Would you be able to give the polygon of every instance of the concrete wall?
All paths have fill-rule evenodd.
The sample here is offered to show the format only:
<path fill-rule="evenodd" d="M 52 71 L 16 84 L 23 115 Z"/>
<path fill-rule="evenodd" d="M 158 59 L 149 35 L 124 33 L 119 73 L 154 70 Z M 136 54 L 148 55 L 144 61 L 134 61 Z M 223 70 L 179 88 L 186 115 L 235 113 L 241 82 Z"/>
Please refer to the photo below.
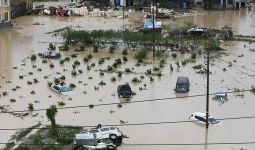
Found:
<path fill-rule="evenodd" d="M 10 0 L 7 1 L 7 6 L 4 1 L 5 0 L 0 0 L 0 16 L 1 14 L 0 21 L 0 28 L 2 28 L 10 26 L 11 16 L 10 18 L 11 14 Z M 8 20 L 5 20 L 5 13 L 8 12 Z"/>

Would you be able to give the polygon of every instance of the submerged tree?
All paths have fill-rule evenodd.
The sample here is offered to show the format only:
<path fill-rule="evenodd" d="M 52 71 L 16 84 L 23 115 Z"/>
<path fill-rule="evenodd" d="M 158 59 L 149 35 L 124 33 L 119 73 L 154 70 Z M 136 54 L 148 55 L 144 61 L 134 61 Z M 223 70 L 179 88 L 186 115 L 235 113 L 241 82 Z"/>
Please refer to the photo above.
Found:
<path fill-rule="evenodd" d="M 55 134 L 56 132 L 56 122 L 55 118 L 57 113 L 57 110 L 56 105 L 54 105 L 50 106 L 46 111 L 46 114 L 47 118 L 51 121 L 52 133 Z"/>

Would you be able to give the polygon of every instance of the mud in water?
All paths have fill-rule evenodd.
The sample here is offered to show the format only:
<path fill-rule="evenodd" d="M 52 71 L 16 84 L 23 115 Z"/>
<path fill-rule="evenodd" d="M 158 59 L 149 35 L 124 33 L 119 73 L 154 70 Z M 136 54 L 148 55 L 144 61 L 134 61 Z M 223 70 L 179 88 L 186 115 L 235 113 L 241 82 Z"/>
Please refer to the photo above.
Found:
<path fill-rule="evenodd" d="M 97 53 L 93 53 L 90 47 L 86 47 L 84 52 L 61 52 L 65 58 L 75 53 L 79 54 L 77 58 L 71 58 L 70 62 L 66 62 L 62 65 L 56 60 L 49 60 L 44 64 L 39 56 L 35 62 L 26 57 L 46 51 L 50 42 L 55 42 L 57 48 L 62 41 L 62 37 L 44 33 L 68 26 L 83 29 L 122 29 L 123 21 L 119 19 L 113 19 L 82 17 L 69 18 L 40 16 L 25 16 L 14 20 L 16 27 L 12 29 L 0 30 L 0 93 L 6 91 L 9 95 L 0 97 L 0 104 L 12 110 L 27 110 L 28 103 L 33 103 L 35 109 L 45 108 L 62 101 L 68 106 L 73 106 L 119 102 L 124 100 L 118 98 L 116 90 L 119 84 L 129 82 L 136 95 L 130 100 L 132 101 L 180 96 L 175 94 L 174 90 L 177 77 L 184 75 L 189 77 L 191 84 L 189 95 L 202 94 L 206 93 L 206 76 L 195 72 L 191 67 L 198 64 L 205 64 L 204 55 L 198 56 L 195 63 L 190 63 L 177 69 L 175 62 L 190 58 L 190 54 L 178 54 L 177 58 L 172 58 L 170 53 L 166 64 L 162 71 L 163 77 L 155 77 L 152 83 L 144 71 L 158 65 L 160 61 L 151 59 L 152 53 L 148 53 L 147 63 L 140 66 L 134 66 L 138 62 L 133 58 L 134 52 L 129 50 L 128 61 L 119 66 L 118 70 L 124 71 L 128 66 L 134 73 L 124 74 L 119 78 L 116 73 L 104 73 L 104 77 L 99 75 L 99 69 L 106 69 L 108 65 L 112 65 L 115 59 L 123 57 L 119 49 L 112 55 L 108 49 L 102 49 Z M 79 125 L 116 124 L 120 124 L 120 120 L 130 123 L 175 121 L 188 120 L 189 115 L 197 111 L 205 112 L 206 96 L 163 101 L 129 104 L 123 104 L 121 109 L 116 105 L 91 108 L 83 108 L 59 110 L 57 116 L 57 123 L 69 125 Z M 136 143 L 140 144 L 153 143 L 202 143 L 225 142 L 246 142 L 255 140 L 254 120 L 250 119 L 222 121 L 220 125 L 210 127 L 207 134 L 204 125 L 193 123 L 186 123 L 139 126 L 126 126 L 120 127 L 123 133 L 131 138 L 123 140 L 127 144 Z M 221 91 L 231 91 L 235 88 L 241 89 L 248 89 L 254 84 L 255 72 L 247 69 L 255 69 L 255 52 L 250 51 L 250 48 L 255 48 L 254 44 L 239 42 L 223 42 L 222 46 L 227 50 L 221 59 L 232 62 L 242 68 L 227 67 L 229 64 L 221 60 L 217 59 L 211 63 L 210 93 Z M 223 11 L 209 12 L 209 16 L 199 16 L 180 18 L 182 20 L 188 20 L 205 27 L 219 28 L 227 24 L 233 27 L 237 34 L 255 34 L 255 16 L 254 12 L 241 11 Z M 218 118 L 245 116 L 254 116 L 254 94 L 247 92 L 243 95 L 229 94 L 229 101 L 223 104 L 216 101 L 210 100 L 210 113 Z M 40 121 L 44 124 L 49 124 L 44 111 L 32 113 L 22 119 L 9 114 L 0 113 L 1 123 L 0 128 L 13 128 L 28 127 Z M 195 150 L 209 150 L 255 149 L 255 145 L 220 145 L 198 146 L 151 146 L 147 147 L 137 146 L 121 146 L 120 150 L 139 150 L 143 149 L 152 150 L 156 149 Z M 48 88 L 47 82 L 64 74 L 68 83 L 73 83 L 78 86 L 74 89 L 75 95 L 70 98 L 55 93 Z M 72 64 L 76 59 L 82 63 L 75 69 L 84 71 L 75 77 L 71 76 Z M 0 142 L 7 142 L 14 131 L 1 131 Z M 92 53 L 93 59 L 87 63 L 83 63 L 83 57 Z M 98 60 L 104 57 L 111 57 L 101 65 L 98 64 Z M 143 81 L 139 83 L 130 83 L 134 76 Z M 27 80 L 32 82 L 35 78 L 40 82 L 27 85 Z M 95 63 L 89 72 L 86 66 Z M 101 80 L 107 84 L 103 86 L 98 85 Z M 174 66 L 174 71 L 170 71 L 170 64 Z M 50 69 L 49 64 L 54 63 L 54 68 Z M 42 25 L 31 25 L 37 21 Z M 112 82 L 111 77 L 116 77 L 116 81 Z M 95 85 L 100 90 L 94 90 Z M 10 99 L 16 99 L 13 104 Z M 223 68 L 227 69 L 224 74 Z M 30 71 L 34 75 L 29 75 Z M 18 78 L 23 75 L 23 79 Z M 49 79 L 44 79 L 45 75 Z M 32 90 L 36 94 L 31 94 Z M 42 69 L 41 73 L 38 69 Z"/>

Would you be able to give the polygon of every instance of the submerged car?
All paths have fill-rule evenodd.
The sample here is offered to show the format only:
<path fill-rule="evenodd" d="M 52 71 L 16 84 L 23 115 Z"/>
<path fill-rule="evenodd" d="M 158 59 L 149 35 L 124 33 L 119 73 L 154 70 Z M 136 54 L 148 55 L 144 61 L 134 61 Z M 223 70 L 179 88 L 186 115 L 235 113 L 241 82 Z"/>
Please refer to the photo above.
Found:
<path fill-rule="evenodd" d="M 201 112 L 194 112 L 189 118 L 193 120 L 196 120 L 203 123 L 206 123 L 206 114 L 205 114 Z M 208 118 L 208 122 L 211 126 L 212 125 L 220 124 L 220 121 L 214 118 L 213 116 L 209 115 Z"/>
<path fill-rule="evenodd" d="M 43 56 L 44 58 L 53 59 L 60 59 L 61 58 L 61 54 L 59 53 L 57 53 L 45 52 Z"/>
<path fill-rule="evenodd" d="M 73 149 L 76 150 L 84 148 L 84 149 L 93 150 L 102 150 L 100 149 L 109 150 L 114 150 L 119 146 L 122 144 L 123 135 L 121 131 L 116 127 L 105 127 L 103 128 L 93 128 L 75 135 L 75 137 L 73 143 Z"/>
<path fill-rule="evenodd" d="M 174 89 L 176 93 L 185 93 L 189 92 L 189 89 L 190 85 L 188 77 L 180 76 L 182 77 L 178 77 L 176 84 L 176 85 L 175 89 Z"/>
<path fill-rule="evenodd" d="M 73 93 L 75 92 L 71 91 L 70 87 L 65 84 L 53 84 L 49 83 L 50 88 L 54 91 L 61 94 L 67 96 L 71 96 L 75 94 Z"/>
<path fill-rule="evenodd" d="M 126 98 L 130 98 L 131 97 L 133 93 L 129 84 L 128 83 L 124 83 L 126 84 L 120 85 L 117 87 L 118 96 L 121 97 Z"/>
<path fill-rule="evenodd" d="M 223 103 L 227 102 L 228 101 L 227 97 L 227 93 L 222 92 L 218 92 L 218 94 L 217 92 L 213 98 L 213 100 L 218 100 Z"/>

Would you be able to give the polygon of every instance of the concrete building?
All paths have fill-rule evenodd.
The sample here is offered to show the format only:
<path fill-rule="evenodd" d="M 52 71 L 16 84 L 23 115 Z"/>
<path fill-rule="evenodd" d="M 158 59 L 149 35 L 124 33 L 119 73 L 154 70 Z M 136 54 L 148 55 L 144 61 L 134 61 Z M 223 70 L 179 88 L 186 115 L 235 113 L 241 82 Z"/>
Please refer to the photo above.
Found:
<path fill-rule="evenodd" d="M 3 28 L 10 27 L 11 25 L 10 19 L 11 20 L 10 16 L 11 10 L 10 4 L 10 0 L 0 0 L 0 29 Z"/>
<path fill-rule="evenodd" d="M 11 0 L 11 18 L 15 18 L 23 15 L 30 14 L 33 7 L 33 0 Z"/>
<path fill-rule="evenodd" d="M 247 0 L 194 0 L 194 6 L 198 6 L 203 7 L 210 9 L 236 9 L 245 8 L 247 4 Z"/>

